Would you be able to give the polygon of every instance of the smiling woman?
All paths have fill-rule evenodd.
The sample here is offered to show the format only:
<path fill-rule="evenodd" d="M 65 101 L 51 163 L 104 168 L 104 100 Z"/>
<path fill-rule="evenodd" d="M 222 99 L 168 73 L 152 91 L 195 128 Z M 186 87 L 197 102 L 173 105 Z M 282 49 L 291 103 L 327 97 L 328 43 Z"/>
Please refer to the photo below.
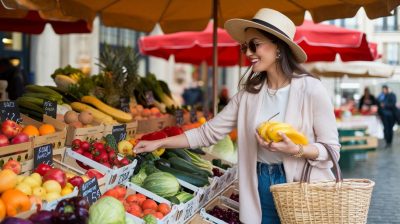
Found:
<path fill-rule="evenodd" d="M 158 148 L 172 148 L 187 147 L 194 148 L 212 145 L 222 139 L 236 127 L 238 131 L 239 173 L 240 221 L 244 223 L 280 223 L 269 186 L 280 183 L 298 181 L 301 175 L 302 167 L 307 163 L 313 166 L 312 179 L 317 180 L 332 179 L 331 164 L 326 149 L 319 142 L 329 144 L 335 151 L 338 157 L 339 144 L 335 118 L 332 105 L 327 92 L 319 80 L 304 70 L 299 63 L 305 62 L 307 57 L 304 51 L 293 40 L 296 28 L 293 22 L 283 14 L 271 9 L 260 9 L 252 20 L 233 19 L 226 22 L 225 27 L 228 33 L 237 41 L 242 44 L 241 48 L 252 63 L 251 72 L 241 81 L 240 90 L 216 116 L 198 128 L 187 131 L 183 134 L 155 141 L 141 141 L 133 150 L 138 153 L 153 151 Z M 281 142 L 266 142 L 257 133 L 256 129 L 258 125 L 272 117 L 274 122 L 282 122 L 290 124 L 294 129 L 305 136 L 310 141 L 301 145 L 296 145 L 286 134 L 280 133 Z"/>

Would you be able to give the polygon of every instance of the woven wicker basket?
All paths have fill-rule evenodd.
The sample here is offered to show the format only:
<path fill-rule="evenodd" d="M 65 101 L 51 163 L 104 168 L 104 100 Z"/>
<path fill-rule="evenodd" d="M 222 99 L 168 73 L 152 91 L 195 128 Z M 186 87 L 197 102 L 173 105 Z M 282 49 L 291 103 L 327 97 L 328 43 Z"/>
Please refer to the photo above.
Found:
<path fill-rule="evenodd" d="M 327 148 L 328 153 L 331 157 L 334 164 L 334 171 L 336 177 L 336 181 L 309 182 L 312 167 L 307 162 L 303 172 L 302 177 L 300 182 L 273 185 L 270 189 L 273 195 L 274 200 L 281 222 L 290 224 L 294 223 L 298 224 L 302 223 L 313 224 L 329 224 L 348 223 L 357 224 L 366 223 L 373 187 L 376 184 L 372 181 L 367 179 L 342 179 L 340 169 L 337 160 L 332 152 L 332 150 L 328 145 L 322 144 Z"/>

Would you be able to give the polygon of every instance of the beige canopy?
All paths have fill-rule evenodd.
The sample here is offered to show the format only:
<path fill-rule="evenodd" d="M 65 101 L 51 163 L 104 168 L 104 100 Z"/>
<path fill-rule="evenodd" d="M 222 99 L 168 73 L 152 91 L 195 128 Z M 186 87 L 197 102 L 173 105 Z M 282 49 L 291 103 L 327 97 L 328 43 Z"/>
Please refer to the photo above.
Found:
<path fill-rule="evenodd" d="M 328 77 L 342 77 L 347 76 L 353 78 L 388 78 L 392 77 L 395 71 L 395 67 L 380 62 L 372 61 L 373 62 L 365 61 L 358 61 L 346 62 L 337 61 L 333 62 L 323 62 L 307 63 L 303 66 L 310 72 L 319 76 Z"/>

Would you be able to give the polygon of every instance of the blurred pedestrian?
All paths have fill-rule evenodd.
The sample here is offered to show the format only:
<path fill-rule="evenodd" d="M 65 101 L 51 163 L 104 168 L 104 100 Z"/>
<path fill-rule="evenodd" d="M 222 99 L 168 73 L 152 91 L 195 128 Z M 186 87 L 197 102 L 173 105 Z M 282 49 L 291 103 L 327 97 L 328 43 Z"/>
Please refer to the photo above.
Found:
<path fill-rule="evenodd" d="M 387 85 L 383 85 L 381 94 L 378 97 L 378 107 L 379 105 L 378 113 L 382 121 L 384 128 L 384 138 L 386 143 L 385 148 L 387 148 L 391 147 L 393 138 L 393 129 L 396 119 L 396 115 L 395 111 L 397 110 L 396 105 L 396 95 L 392 92 L 389 91 L 389 87 Z"/>
<path fill-rule="evenodd" d="M 360 99 L 358 107 L 359 112 L 363 114 L 365 113 L 369 113 L 374 110 L 371 109 L 375 106 L 377 106 L 377 101 L 374 95 L 371 94 L 369 88 L 367 87 L 365 87 L 363 96 Z"/>
<path fill-rule="evenodd" d="M 24 90 L 24 82 L 23 77 L 18 67 L 13 65 L 10 60 L 9 58 L 1 58 L 0 61 L 0 80 L 5 80 L 9 83 L 8 84 L 6 91 L 8 92 L 8 98 L 11 100 L 15 100 L 23 94 Z"/>
<path fill-rule="evenodd" d="M 225 86 L 221 91 L 219 95 L 218 111 L 220 111 L 228 104 L 229 100 L 230 96 L 229 98 L 229 93 L 227 88 Z"/>

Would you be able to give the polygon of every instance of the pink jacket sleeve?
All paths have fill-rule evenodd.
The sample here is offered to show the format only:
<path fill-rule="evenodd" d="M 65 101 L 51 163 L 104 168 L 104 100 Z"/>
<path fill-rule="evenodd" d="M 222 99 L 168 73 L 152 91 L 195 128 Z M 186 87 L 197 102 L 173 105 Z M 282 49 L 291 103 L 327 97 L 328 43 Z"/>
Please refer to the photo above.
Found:
<path fill-rule="evenodd" d="M 330 159 L 326 149 L 323 145 L 317 142 L 321 142 L 329 145 L 333 150 L 338 160 L 340 156 L 340 147 L 337 128 L 336 119 L 334 113 L 334 109 L 327 91 L 323 85 L 319 81 L 319 85 L 313 86 L 312 95 L 313 126 L 315 137 L 316 143 L 312 143 L 319 149 L 319 156 L 314 160 L 309 160 L 309 163 L 313 166 L 321 168 L 331 168 L 333 164 L 330 161 Z"/>
<path fill-rule="evenodd" d="M 210 120 L 198 128 L 187 131 L 185 133 L 191 148 L 204 147 L 209 146 L 215 144 L 222 139 L 234 129 L 237 125 L 238 110 L 239 106 L 240 99 L 242 95 L 242 91 L 238 92 L 240 93 L 235 94 L 229 102 L 221 112 L 217 114 L 214 118 Z"/>

